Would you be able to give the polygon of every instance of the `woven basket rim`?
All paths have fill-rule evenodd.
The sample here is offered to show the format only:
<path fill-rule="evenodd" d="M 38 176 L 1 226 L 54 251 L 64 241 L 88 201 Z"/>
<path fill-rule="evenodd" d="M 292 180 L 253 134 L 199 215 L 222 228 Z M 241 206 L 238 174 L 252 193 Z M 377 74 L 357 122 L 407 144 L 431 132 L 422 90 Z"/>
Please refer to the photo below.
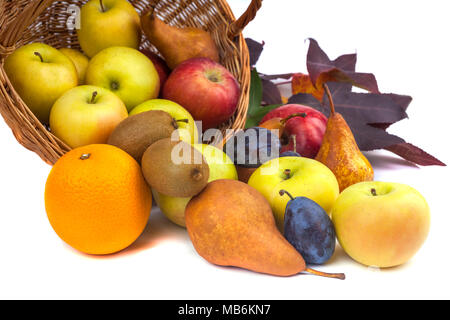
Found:
<path fill-rule="evenodd" d="M 12 85 L 4 69 L 4 59 L 19 47 L 27 43 L 38 42 L 46 42 L 27 39 L 24 34 L 32 23 L 52 5 L 59 1 L 51 0 L 39 0 L 29 1 L 20 0 L 12 2 L 1 2 L 0 7 L 0 27 L 2 31 L 0 35 L 0 112 L 18 142 L 28 149 L 39 155 L 47 163 L 52 165 L 63 155 L 72 149 L 51 133 L 37 118 L 26 105 Z M 237 111 L 232 120 L 225 128 L 232 129 L 240 129 L 244 127 L 247 113 L 250 85 L 250 73 L 249 52 L 242 31 L 249 22 L 253 20 L 262 4 L 262 0 L 252 0 L 246 12 L 237 20 L 228 4 L 225 0 L 207 0 L 218 6 L 230 22 L 225 28 L 227 37 L 236 47 L 240 67 L 238 80 L 241 86 L 241 93 Z M 230 137 L 224 134 L 222 141 L 215 141 L 214 144 L 222 144 Z M 185 4 L 192 3 L 196 0 L 182 0 L 178 2 Z M 226 132 L 224 127 L 221 132 Z M 24 5 L 23 9 L 19 5 Z M 70 0 L 65 2 L 70 3 Z"/>

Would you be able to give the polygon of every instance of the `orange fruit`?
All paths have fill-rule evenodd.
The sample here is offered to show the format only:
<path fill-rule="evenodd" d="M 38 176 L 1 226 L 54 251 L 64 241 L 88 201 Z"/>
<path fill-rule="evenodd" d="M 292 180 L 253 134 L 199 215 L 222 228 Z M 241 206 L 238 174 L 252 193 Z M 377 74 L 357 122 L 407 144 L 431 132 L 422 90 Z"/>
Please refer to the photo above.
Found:
<path fill-rule="evenodd" d="M 125 152 L 114 146 L 97 144 L 80 147 L 69 152 L 59 159 L 52 169 L 47 180 L 45 191 L 45 205 L 49 221 L 54 230 L 61 239 L 74 248 L 84 253 L 101 255 L 117 252 L 129 246 L 140 236 L 148 221 L 152 205 L 151 192 L 143 177 L 139 164 Z"/>

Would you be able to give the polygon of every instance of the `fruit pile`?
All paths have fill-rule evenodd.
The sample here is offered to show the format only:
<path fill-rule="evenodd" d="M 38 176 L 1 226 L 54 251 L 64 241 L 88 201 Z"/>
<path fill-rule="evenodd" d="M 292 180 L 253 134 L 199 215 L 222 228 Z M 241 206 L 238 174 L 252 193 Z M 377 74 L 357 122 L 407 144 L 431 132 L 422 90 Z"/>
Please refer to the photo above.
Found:
<path fill-rule="evenodd" d="M 83 52 L 67 48 L 58 50 L 42 43 L 25 44 L 5 60 L 5 69 L 13 86 L 36 116 L 59 138 L 73 149 L 62 157 L 53 167 L 46 183 L 45 202 L 48 218 L 57 235 L 73 248 L 88 254 L 111 254 L 127 248 L 140 236 L 148 222 L 152 206 L 152 196 L 167 219 L 186 229 L 197 252 L 209 262 L 219 265 L 240 267 L 267 274 L 286 276 L 307 272 L 343 280 L 344 274 L 325 274 L 306 266 L 326 264 L 334 254 L 337 239 L 347 254 L 355 260 L 367 266 L 390 267 L 405 263 L 417 252 L 427 237 L 430 217 L 427 203 L 415 189 L 401 184 L 373 182 L 374 173 L 371 165 L 358 148 L 351 130 L 341 115 L 335 111 L 328 87 L 324 85 L 332 108 L 329 118 L 317 110 L 301 105 L 284 105 L 267 114 L 258 126 L 234 133 L 221 148 L 201 143 L 201 134 L 209 129 L 218 127 L 235 113 L 240 93 L 239 84 L 230 72 L 220 64 L 219 52 L 210 34 L 197 28 L 179 28 L 165 24 L 152 10 L 140 16 L 126 0 L 92 0 L 83 5 L 78 39 Z M 138 50 L 142 32 L 161 54 Z"/>

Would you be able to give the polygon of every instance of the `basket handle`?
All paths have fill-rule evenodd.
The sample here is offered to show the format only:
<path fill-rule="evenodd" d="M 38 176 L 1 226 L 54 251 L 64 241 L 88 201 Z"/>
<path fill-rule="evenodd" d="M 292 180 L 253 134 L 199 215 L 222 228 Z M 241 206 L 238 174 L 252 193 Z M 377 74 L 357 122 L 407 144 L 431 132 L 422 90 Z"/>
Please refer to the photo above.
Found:
<path fill-rule="evenodd" d="M 36 0 L 32 1 L 29 1 L 20 13 L 9 23 L 5 26 L 2 26 L 2 31 L 0 35 L 0 58 L 7 55 L 11 53 L 16 49 L 15 46 L 17 42 L 22 36 L 23 33 L 36 19 L 54 0 Z M 4 12 L 0 18 L 2 20 L 7 18 L 6 12 Z"/>
<path fill-rule="evenodd" d="M 262 5 L 262 0 L 252 0 L 248 8 L 242 15 L 239 19 L 230 24 L 229 29 L 228 35 L 230 39 L 232 39 L 239 35 L 248 24 L 250 22 L 256 17 L 256 14 L 261 7 Z"/>

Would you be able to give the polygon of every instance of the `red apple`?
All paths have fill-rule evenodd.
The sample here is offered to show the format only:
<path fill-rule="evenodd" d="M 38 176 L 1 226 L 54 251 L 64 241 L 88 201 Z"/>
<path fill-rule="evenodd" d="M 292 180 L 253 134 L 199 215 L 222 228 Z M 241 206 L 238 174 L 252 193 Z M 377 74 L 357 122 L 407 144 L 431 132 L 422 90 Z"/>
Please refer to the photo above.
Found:
<path fill-rule="evenodd" d="M 169 100 L 173 101 L 181 105 L 191 113 L 195 120 L 202 121 L 202 127 L 203 131 L 212 128 L 217 127 L 232 116 L 236 110 L 240 94 L 240 90 L 238 82 L 230 72 L 221 65 L 208 58 L 195 58 L 185 61 L 172 71 L 163 89 L 163 98 Z"/>
<path fill-rule="evenodd" d="M 163 87 L 170 73 L 170 70 L 165 61 L 155 53 L 151 51 L 148 49 L 142 49 L 141 52 L 147 56 L 152 62 L 153 63 L 158 74 L 160 79 L 160 88 L 164 88 Z"/>
<path fill-rule="evenodd" d="M 294 114 L 300 114 L 286 121 L 283 135 L 285 143 L 280 152 L 291 151 L 295 151 L 304 157 L 313 158 L 316 156 L 321 146 L 327 123 L 327 117 L 322 113 L 310 107 L 296 104 L 290 104 L 279 107 L 273 110 L 263 117 L 260 123 L 261 124 L 273 118 L 280 118 L 285 119 Z M 294 141 L 296 145 L 296 150 L 294 150 Z M 295 135 L 295 139 L 291 137 Z"/>

